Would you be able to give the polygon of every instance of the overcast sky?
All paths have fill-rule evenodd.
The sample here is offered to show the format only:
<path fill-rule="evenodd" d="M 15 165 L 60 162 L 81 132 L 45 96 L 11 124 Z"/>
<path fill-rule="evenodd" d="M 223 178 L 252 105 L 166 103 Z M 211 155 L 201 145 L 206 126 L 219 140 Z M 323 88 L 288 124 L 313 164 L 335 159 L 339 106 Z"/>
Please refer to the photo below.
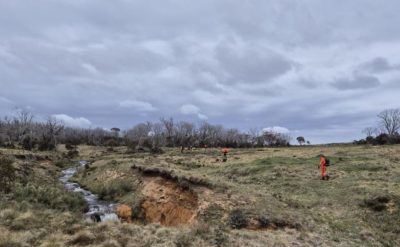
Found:
<path fill-rule="evenodd" d="M 252 127 L 288 130 L 293 137 L 302 135 L 313 143 L 348 141 L 362 137 L 361 129 L 375 124 L 377 113 L 386 108 L 400 108 L 400 2 L 396 0 L 244 0 L 203 0 L 199 1 L 177 0 L 144 1 L 124 0 L 0 0 L 0 115 L 10 114 L 17 106 L 30 109 L 38 119 L 53 115 L 70 125 L 86 127 L 114 127 L 127 128 L 139 122 L 172 116 L 175 120 L 206 121 L 246 130 Z"/>

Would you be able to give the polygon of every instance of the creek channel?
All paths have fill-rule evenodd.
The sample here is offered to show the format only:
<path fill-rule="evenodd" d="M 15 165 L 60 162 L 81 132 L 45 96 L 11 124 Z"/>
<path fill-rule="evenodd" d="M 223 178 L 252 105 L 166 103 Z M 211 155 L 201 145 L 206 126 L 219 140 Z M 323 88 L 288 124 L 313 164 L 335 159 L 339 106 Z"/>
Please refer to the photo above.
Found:
<path fill-rule="evenodd" d="M 101 221 L 120 221 L 116 213 L 116 208 L 117 204 L 116 203 L 104 201 L 99 199 L 98 196 L 87 190 L 82 188 L 79 184 L 71 181 L 70 180 L 79 169 L 84 169 L 88 162 L 84 161 L 79 161 L 79 166 L 72 167 L 62 171 L 63 176 L 60 179 L 66 189 L 73 192 L 81 194 L 87 203 L 88 207 L 87 211 L 85 214 L 86 217 L 98 222 Z"/>

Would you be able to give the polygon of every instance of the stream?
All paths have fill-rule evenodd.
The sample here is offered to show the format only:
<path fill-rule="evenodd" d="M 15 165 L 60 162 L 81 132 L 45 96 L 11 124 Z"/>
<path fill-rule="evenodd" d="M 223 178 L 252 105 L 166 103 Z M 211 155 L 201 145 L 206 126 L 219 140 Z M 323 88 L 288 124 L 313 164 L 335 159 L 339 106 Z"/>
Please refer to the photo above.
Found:
<path fill-rule="evenodd" d="M 66 169 L 62 171 L 63 175 L 60 179 L 66 189 L 73 192 L 81 194 L 87 203 L 88 205 L 88 210 L 85 214 L 86 217 L 98 222 L 101 221 L 119 221 L 118 217 L 115 212 L 116 210 L 116 205 L 115 203 L 103 201 L 99 199 L 97 195 L 94 194 L 89 191 L 84 189 L 78 184 L 70 181 L 71 177 L 81 168 L 85 167 L 87 163 L 86 161 L 80 161 L 78 166 Z"/>

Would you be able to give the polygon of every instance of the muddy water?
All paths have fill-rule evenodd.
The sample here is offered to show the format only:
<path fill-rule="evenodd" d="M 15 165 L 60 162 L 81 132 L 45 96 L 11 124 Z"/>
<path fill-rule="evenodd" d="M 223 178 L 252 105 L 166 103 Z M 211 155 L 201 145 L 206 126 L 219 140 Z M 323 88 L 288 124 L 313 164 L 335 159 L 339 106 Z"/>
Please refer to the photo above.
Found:
<path fill-rule="evenodd" d="M 79 184 L 70 181 L 70 178 L 76 173 L 79 168 L 84 168 L 87 163 L 84 161 L 80 161 L 78 166 L 66 169 L 62 171 L 63 175 L 60 180 L 64 185 L 67 190 L 77 193 L 81 194 L 87 203 L 88 205 L 88 210 L 85 216 L 94 220 L 109 221 L 119 221 L 119 220 L 115 212 L 116 210 L 116 205 L 115 203 L 103 201 L 98 199 L 98 196 L 85 189 L 81 188 Z"/>

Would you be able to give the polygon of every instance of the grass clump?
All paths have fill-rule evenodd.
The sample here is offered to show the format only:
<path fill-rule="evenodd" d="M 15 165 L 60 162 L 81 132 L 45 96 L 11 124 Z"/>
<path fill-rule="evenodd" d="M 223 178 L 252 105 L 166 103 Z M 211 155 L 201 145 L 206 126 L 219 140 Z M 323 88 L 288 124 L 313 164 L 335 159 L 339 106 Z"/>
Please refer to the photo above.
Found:
<path fill-rule="evenodd" d="M 95 188 L 95 192 L 99 195 L 100 199 L 107 200 L 113 200 L 126 194 L 135 190 L 131 182 L 126 180 L 114 180 L 104 184 L 100 184 L 96 190 Z"/>
<path fill-rule="evenodd" d="M 248 220 L 241 209 L 235 209 L 231 211 L 229 217 L 229 224 L 231 228 L 236 229 L 240 229 L 245 228 L 247 227 L 249 223 Z"/>
<path fill-rule="evenodd" d="M 81 232 L 80 232 L 75 235 L 72 240 L 69 241 L 68 244 L 73 245 L 85 246 L 88 245 L 93 244 L 95 241 L 96 240 L 94 235 L 91 232 L 85 231 Z"/>

